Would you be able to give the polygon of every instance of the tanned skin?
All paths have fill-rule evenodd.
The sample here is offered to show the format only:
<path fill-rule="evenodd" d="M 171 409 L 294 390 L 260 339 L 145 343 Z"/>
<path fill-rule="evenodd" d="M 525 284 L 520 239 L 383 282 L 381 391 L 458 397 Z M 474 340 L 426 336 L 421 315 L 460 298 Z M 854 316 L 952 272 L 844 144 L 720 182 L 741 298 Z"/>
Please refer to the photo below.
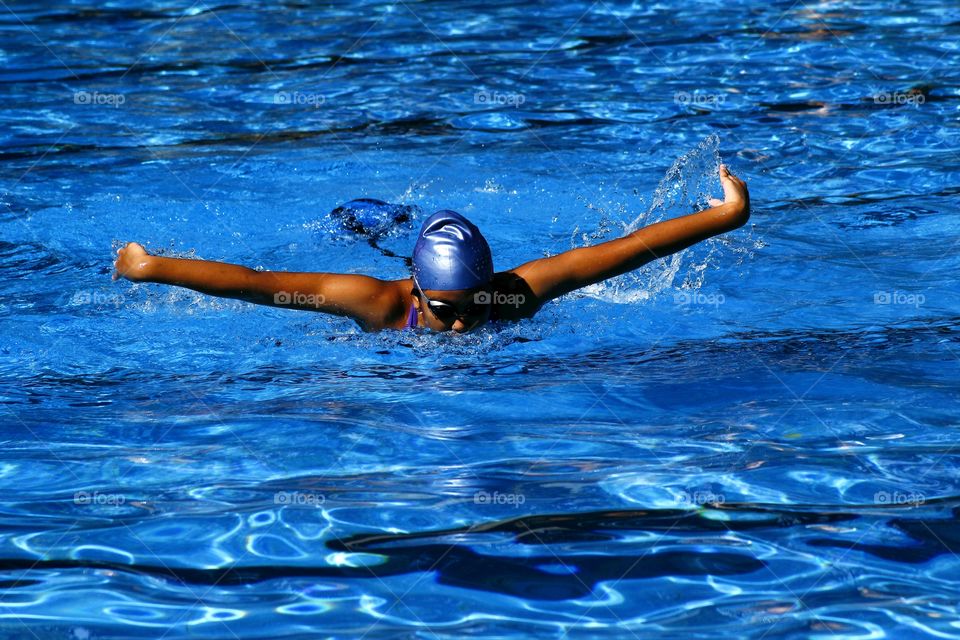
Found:
<path fill-rule="evenodd" d="M 221 262 L 163 257 L 148 254 L 141 244 L 131 242 L 117 250 L 113 280 L 122 277 L 135 282 L 152 282 L 186 287 L 211 296 L 239 299 L 258 304 L 322 312 L 353 318 L 365 332 L 404 328 L 411 303 L 418 311 L 418 326 L 440 331 L 468 332 L 484 324 L 490 318 L 492 304 L 497 304 L 500 320 L 513 321 L 531 317 L 548 301 L 578 289 L 624 274 L 652 261 L 679 252 L 703 240 L 742 227 L 750 218 L 749 194 L 745 182 L 730 173 L 724 164 L 719 173 L 725 199 L 710 199 L 711 208 L 696 213 L 652 224 L 622 237 L 591 246 L 578 248 L 547 258 L 536 259 L 509 270 L 496 273 L 488 287 L 454 291 L 424 290 L 428 300 L 446 302 L 462 313 L 480 292 L 488 292 L 493 303 L 480 305 L 477 315 L 460 315 L 446 322 L 439 320 L 413 286 L 412 278 L 388 281 L 362 275 L 309 272 L 256 271 L 246 267 Z"/>

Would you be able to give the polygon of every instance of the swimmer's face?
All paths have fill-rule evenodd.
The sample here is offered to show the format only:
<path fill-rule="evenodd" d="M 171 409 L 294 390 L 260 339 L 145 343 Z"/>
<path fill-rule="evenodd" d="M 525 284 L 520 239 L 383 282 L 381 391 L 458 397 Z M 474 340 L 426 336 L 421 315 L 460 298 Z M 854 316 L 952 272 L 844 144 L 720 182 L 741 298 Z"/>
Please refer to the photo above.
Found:
<path fill-rule="evenodd" d="M 491 311 L 491 297 L 484 287 L 466 290 L 425 290 L 422 295 L 416 296 L 418 309 L 422 312 L 424 326 L 436 331 L 454 331 L 460 333 L 465 333 L 481 326 L 488 321 Z"/>

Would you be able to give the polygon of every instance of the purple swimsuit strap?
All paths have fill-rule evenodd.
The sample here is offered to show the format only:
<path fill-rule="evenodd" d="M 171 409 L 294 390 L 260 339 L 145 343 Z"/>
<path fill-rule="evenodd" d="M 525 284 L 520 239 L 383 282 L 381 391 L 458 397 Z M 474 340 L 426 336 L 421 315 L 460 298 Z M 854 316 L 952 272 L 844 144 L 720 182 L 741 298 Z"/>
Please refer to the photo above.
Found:
<path fill-rule="evenodd" d="M 418 323 L 417 318 L 417 311 L 415 306 L 411 303 L 410 309 L 408 313 L 407 323 L 405 328 L 409 329 L 412 328 L 417 327 Z"/>

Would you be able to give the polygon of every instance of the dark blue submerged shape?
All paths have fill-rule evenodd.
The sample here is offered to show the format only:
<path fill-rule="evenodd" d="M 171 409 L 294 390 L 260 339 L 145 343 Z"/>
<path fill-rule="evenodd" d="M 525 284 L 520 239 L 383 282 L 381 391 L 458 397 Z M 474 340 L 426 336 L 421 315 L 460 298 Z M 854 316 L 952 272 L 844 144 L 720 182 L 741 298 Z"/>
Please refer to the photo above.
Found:
<path fill-rule="evenodd" d="M 417 217 L 421 211 L 417 205 L 393 204 L 381 200 L 370 198 L 360 198 L 349 201 L 331 211 L 330 216 L 335 219 L 347 230 L 362 236 L 370 238 L 378 238 L 385 235 L 398 226 L 409 222 Z"/>

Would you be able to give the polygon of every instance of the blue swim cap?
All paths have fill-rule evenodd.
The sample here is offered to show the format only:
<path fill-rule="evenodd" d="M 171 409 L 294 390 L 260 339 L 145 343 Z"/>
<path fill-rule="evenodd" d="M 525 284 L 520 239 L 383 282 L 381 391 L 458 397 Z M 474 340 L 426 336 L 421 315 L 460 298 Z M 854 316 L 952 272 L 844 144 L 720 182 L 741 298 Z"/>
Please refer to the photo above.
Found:
<path fill-rule="evenodd" d="M 413 254 L 413 275 L 422 290 L 461 290 L 470 289 L 488 284 L 494 275 L 490 248 L 477 227 L 457 212 L 450 210 L 441 210 L 434 213 L 423 222 Z"/>

